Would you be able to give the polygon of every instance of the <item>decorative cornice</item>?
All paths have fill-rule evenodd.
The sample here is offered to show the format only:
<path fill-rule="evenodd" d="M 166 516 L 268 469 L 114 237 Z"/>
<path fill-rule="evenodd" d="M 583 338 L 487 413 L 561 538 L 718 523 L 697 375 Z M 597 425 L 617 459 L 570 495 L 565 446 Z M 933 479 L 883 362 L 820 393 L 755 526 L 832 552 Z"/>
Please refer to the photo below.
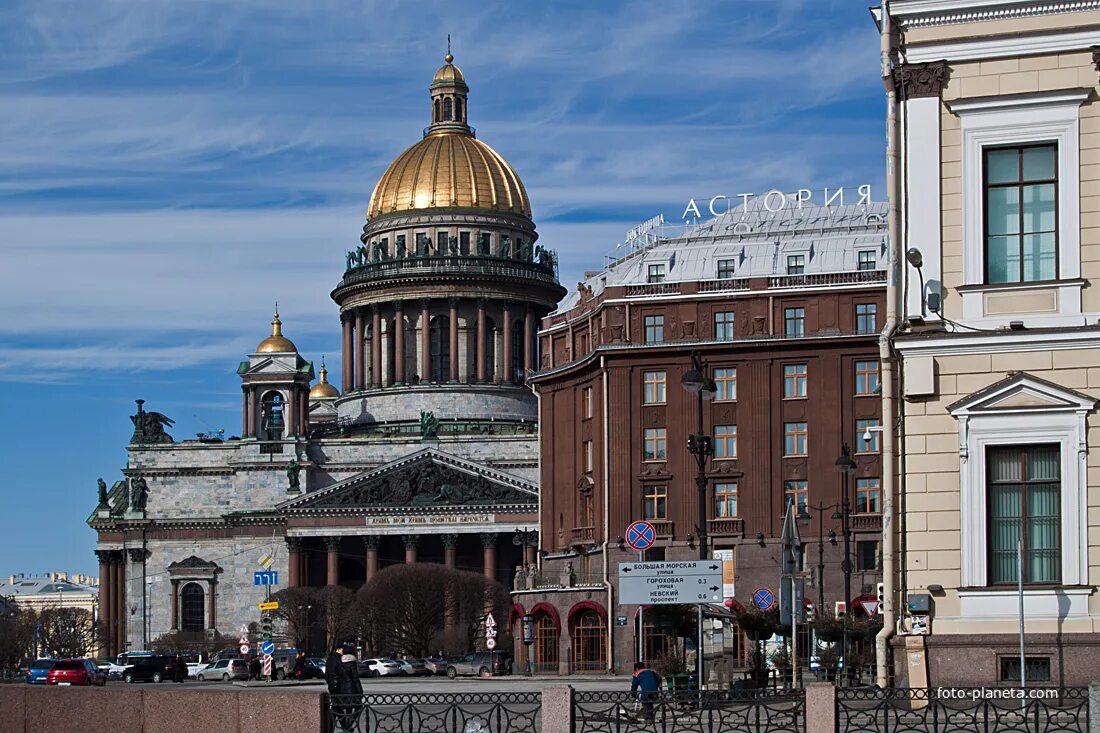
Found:
<path fill-rule="evenodd" d="M 988 0 L 970 3 L 972 7 L 959 9 L 960 2 L 946 2 L 930 0 L 922 3 L 914 3 L 908 8 L 903 6 L 892 11 L 892 16 L 901 28 L 919 28 L 967 23 L 1013 19 L 1070 12 L 1079 12 L 1100 9 L 1100 0 L 1064 0 L 1060 2 L 1019 2 L 1007 7 L 1003 6 L 1006 0 L 1001 0 L 1000 7 L 989 7 L 996 4 Z"/>
<path fill-rule="evenodd" d="M 946 62 L 940 61 L 919 64 L 902 64 L 894 70 L 895 85 L 902 90 L 901 99 L 912 99 L 932 97 L 940 97 L 948 77 L 948 68 Z"/>

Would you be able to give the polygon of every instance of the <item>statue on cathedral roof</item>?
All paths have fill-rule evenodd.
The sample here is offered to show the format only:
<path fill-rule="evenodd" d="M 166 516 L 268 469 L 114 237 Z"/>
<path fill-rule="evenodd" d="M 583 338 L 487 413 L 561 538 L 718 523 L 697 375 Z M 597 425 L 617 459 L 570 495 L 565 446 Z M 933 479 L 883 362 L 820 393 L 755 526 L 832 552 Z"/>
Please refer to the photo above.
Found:
<path fill-rule="evenodd" d="M 143 408 L 144 400 L 138 399 L 137 404 L 137 414 L 130 417 L 134 425 L 134 432 L 130 440 L 130 444 L 157 444 L 174 443 L 172 437 L 165 432 L 165 426 L 170 427 L 174 425 L 174 421 L 163 414 L 158 412 L 146 412 Z"/>
<path fill-rule="evenodd" d="M 142 512 L 146 509 L 148 494 L 148 486 L 146 481 L 142 475 L 140 474 L 131 479 L 130 494 L 130 507 L 132 511 L 138 512 Z"/>

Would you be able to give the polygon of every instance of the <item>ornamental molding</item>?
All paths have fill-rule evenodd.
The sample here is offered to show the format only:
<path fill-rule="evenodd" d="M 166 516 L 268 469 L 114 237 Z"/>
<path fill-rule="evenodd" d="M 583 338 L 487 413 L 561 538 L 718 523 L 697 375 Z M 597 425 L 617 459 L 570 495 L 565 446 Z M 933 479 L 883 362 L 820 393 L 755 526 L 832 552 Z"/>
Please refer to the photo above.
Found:
<path fill-rule="evenodd" d="M 1019 2 L 1013 0 L 925 0 L 903 5 L 901 12 L 892 14 L 901 28 L 919 28 L 977 22 L 1014 19 L 1071 12 L 1079 12 L 1100 9 L 1100 0 L 1065 0 L 1061 2 Z"/>
<path fill-rule="evenodd" d="M 894 70 L 895 85 L 902 90 L 901 98 L 905 100 L 933 97 L 940 97 L 948 78 L 948 70 L 947 63 L 943 61 L 935 61 L 921 64 L 902 64 Z"/>

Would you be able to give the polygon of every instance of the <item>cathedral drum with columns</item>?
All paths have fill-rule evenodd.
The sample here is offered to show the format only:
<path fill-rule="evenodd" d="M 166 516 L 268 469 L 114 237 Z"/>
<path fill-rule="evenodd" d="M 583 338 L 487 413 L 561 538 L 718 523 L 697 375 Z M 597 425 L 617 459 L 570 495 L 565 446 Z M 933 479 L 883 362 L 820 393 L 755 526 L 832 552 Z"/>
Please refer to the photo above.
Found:
<path fill-rule="evenodd" d="M 340 585 L 356 590 L 382 568 L 398 563 L 433 562 L 481 573 L 510 587 L 523 565 L 532 565 L 537 544 L 538 484 L 537 403 L 525 380 L 537 367 L 536 325 L 566 293 L 557 282 L 555 253 L 538 245 L 528 196 L 515 170 L 468 126 L 467 83 L 449 53 L 431 83 L 431 121 L 422 139 L 396 158 L 379 180 L 369 204 L 360 245 L 345 254 L 343 276 L 331 294 L 340 309 L 343 343 L 340 391 L 330 382 L 323 360 L 318 375 L 285 334 L 277 311 L 268 335 L 238 368 L 242 391 L 241 436 L 175 442 L 167 431 L 173 421 L 138 402 L 126 468 L 110 488 L 101 479 L 98 504 L 88 521 L 98 535 L 102 655 L 146 648 L 165 633 L 229 634 L 256 620 L 267 590 L 252 579 L 266 555 L 280 576 L 275 591 L 286 587 Z"/>

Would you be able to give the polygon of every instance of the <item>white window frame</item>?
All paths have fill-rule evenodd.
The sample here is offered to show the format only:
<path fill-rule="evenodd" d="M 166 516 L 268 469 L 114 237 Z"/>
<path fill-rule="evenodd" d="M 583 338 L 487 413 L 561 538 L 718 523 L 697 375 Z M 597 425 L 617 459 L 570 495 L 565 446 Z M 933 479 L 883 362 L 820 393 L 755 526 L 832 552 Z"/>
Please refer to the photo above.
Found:
<path fill-rule="evenodd" d="M 949 412 L 958 421 L 960 466 L 960 614 L 963 618 L 1012 616 L 1018 600 L 1015 589 L 992 588 L 988 584 L 988 522 L 987 447 L 1010 445 L 1059 444 L 1061 484 L 1060 493 L 1061 586 L 1081 586 L 1088 583 L 1087 416 L 1097 405 L 1094 399 L 1021 373 L 951 406 Z M 1057 595 L 1061 590 L 1025 589 L 1038 616 L 1054 612 L 1066 615 L 1065 609 L 1058 610 Z M 1077 602 L 1071 599 L 1069 615 L 1087 615 L 1087 593 Z"/>
<path fill-rule="evenodd" d="M 1020 97 L 1004 96 L 958 100 L 949 104 L 950 110 L 960 118 L 962 135 L 963 284 L 971 287 L 962 292 L 963 321 L 979 327 L 1005 326 L 1010 320 L 1025 320 L 1028 326 L 1058 326 L 1079 325 L 1081 318 L 1080 184 L 1079 108 L 1092 90 L 1072 89 Z M 985 148 L 1038 143 L 1056 143 L 1058 152 L 1058 282 L 1042 284 L 1030 283 L 985 284 L 985 256 L 983 154 Z M 986 293 L 992 291 L 1057 289 L 1057 311 L 1000 314 L 986 318 L 984 307 Z"/>

